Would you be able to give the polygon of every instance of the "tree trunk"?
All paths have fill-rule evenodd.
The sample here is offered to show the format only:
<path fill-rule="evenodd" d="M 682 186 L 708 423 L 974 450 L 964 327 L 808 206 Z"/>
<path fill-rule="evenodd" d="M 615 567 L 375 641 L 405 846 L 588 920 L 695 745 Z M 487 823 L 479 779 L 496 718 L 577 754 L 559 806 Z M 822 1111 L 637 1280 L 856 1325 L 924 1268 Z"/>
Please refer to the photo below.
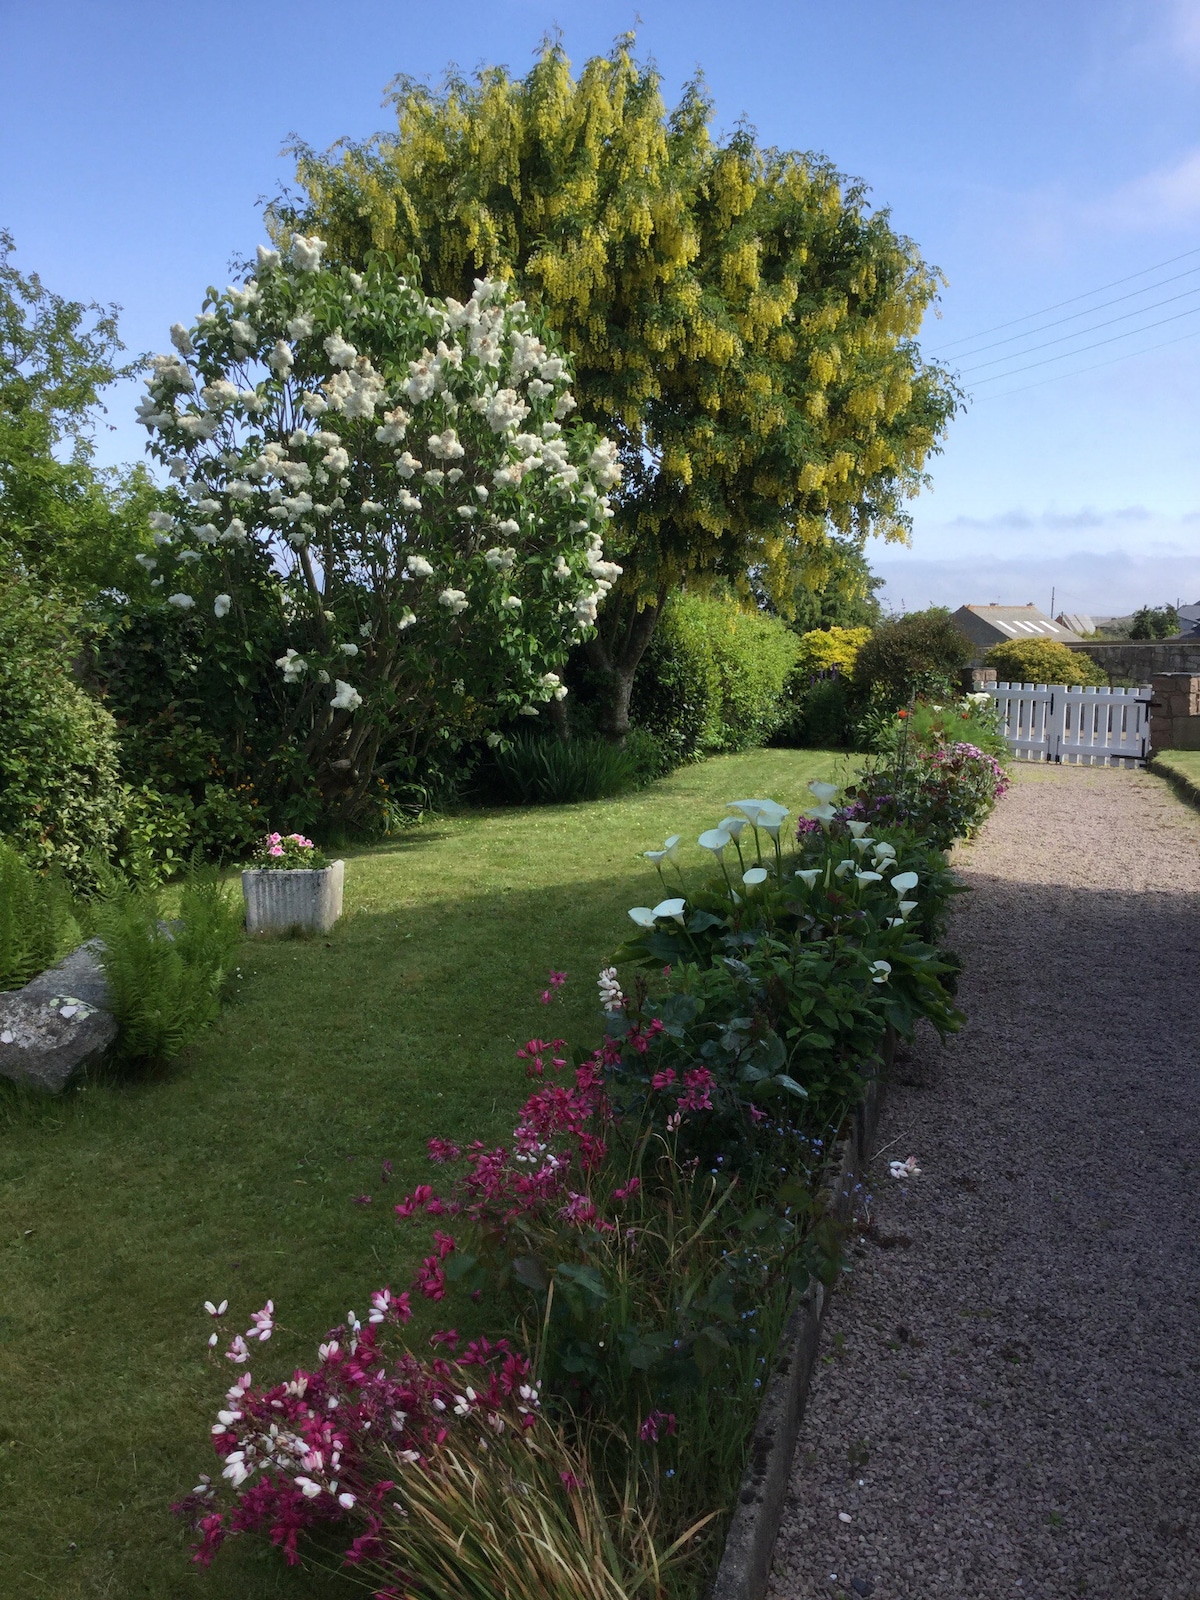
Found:
<path fill-rule="evenodd" d="M 615 744 L 622 744 L 629 729 L 629 708 L 636 670 L 652 638 L 667 594 L 664 588 L 653 601 L 638 609 L 632 599 L 618 600 L 609 630 L 597 633 L 587 646 L 589 664 L 607 680 L 608 693 L 601 712 L 600 727 L 605 737 Z"/>
<path fill-rule="evenodd" d="M 570 741 L 571 733 L 568 710 L 566 700 L 551 699 L 547 706 L 547 714 L 555 735 L 559 741 L 566 743 Z"/>

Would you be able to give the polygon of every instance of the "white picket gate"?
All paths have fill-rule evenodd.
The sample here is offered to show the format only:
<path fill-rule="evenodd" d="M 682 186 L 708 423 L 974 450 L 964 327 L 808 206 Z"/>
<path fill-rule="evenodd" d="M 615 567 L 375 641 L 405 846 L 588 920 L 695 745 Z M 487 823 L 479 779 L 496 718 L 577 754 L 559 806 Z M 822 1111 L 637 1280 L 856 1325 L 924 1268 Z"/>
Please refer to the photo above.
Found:
<path fill-rule="evenodd" d="M 1150 685 L 1130 689 L 999 683 L 985 686 L 997 703 L 1004 735 L 1014 758 L 1062 763 L 1140 765 L 1145 761 L 1149 745 Z"/>

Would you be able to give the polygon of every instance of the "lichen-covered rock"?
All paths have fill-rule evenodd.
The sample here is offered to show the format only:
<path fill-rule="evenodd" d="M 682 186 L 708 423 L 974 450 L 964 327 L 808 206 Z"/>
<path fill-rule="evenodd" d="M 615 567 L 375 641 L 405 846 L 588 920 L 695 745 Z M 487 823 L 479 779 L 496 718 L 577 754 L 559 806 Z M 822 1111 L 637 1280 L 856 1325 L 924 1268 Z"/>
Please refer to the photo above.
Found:
<path fill-rule="evenodd" d="M 99 941 L 91 941 L 21 989 L 0 994 L 0 1075 L 58 1094 L 76 1073 L 99 1062 L 115 1040 L 118 1024 L 107 1008 L 108 990 L 98 953 Z"/>

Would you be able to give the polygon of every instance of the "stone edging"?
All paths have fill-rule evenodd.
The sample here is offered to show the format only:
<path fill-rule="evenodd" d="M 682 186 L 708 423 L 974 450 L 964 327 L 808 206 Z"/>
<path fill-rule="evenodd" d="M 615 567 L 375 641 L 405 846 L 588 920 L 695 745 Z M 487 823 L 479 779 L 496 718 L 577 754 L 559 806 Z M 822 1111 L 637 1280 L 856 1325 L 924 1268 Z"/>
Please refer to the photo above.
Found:
<path fill-rule="evenodd" d="M 1161 761 L 1152 756 L 1147 769 L 1153 774 L 1163 778 L 1188 803 L 1195 807 L 1200 807 L 1200 787 L 1183 773 L 1175 769 L 1166 762 Z"/>
<path fill-rule="evenodd" d="M 729 1525 L 722 1558 L 707 1600 L 760 1600 L 765 1595 L 776 1538 L 778 1533 L 829 1292 L 820 1282 L 814 1282 L 797 1300 L 785 1326 L 751 1440 L 749 1458 L 739 1488 L 738 1501 Z M 831 1183 L 828 1210 L 845 1222 L 850 1216 L 855 1185 L 868 1164 L 881 1107 L 882 1085 L 879 1076 L 873 1079 L 854 1114 L 854 1129 L 844 1141 Z M 890 1066 L 895 1048 L 890 1037 L 883 1054 L 883 1066 Z"/>

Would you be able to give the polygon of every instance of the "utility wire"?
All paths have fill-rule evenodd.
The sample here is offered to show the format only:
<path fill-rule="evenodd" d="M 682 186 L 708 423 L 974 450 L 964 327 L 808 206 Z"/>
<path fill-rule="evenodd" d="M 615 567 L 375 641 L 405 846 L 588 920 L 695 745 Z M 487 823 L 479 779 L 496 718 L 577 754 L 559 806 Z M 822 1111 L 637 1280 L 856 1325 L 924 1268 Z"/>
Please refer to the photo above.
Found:
<path fill-rule="evenodd" d="M 970 377 L 973 372 L 980 372 L 989 367 L 1014 358 L 1020 359 L 1027 355 L 1082 336 L 1098 331 L 1122 321 L 1141 316 L 1160 307 L 1200 293 L 1200 288 L 1194 288 L 1102 322 L 1027 348 L 1019 352 L 1014 352 L 967 369 L 963 376 Z"/>
<path fill-rule="evenodd" d="M 1036 311 L 950 342 L 932 354 L 939 355 L 964 343 L 970 343 L 974 340 L 1036 318 L 1099 293 L 1159 270 L 1178 261 L 1200 254 L 1200 247 L 1180 254 L 1155 265 L 1100 286 L 1094 290 L 1055 303 Z"/>
<path fill-rule="evenodd" d="M 1000 374 L 996 374 L 977 380 L 980 384 L 1002 380 L 1028 370 L 1032 370 L 1058 360 L 1066 359 L 1088 350 L 1101 347 L 1121 339 L 1176 321 L 1183 317 L 1195 315 L 1200 311 L 1200 307 L 1193 307 L 1186 311 L 1181 312 L 1141 328 L 1127 331 L 1079 348 L 1078 350 L 1066 352 Z M 1130 352 L 1130 356 L 1142 352 Z"/>
<path fill-rule="evenodd" d="M 961 359 L 969 360 L 989 349 L 1025 339 L 1070 321 L 1093 314 L 1098 311 L 1154 291 L 1169 284 L 1200 272 L 1200 267 L 1194 267 L 1184 272 L 1162 280 L 1160 282 L 1101 303 L 1081 312 L 1074 313 L 1023 333 L 1016 334 L 966 353 Z"/>
<path fill-rule="evenodd" d="M 1154 344 L 1141 350 L 1120 354 L 1071 372 L 1052 375 L 1009 391 L 993 392 L 980 398 L 984 400 L 1005 398 L 1011 395 L 1018 395 L 1034 388 L 1087 373 L 1112 364 L 1133 359 L 1137 356 L 1188 340 L 1196 338 L 1200 333 L 1197 329 Z"/>

